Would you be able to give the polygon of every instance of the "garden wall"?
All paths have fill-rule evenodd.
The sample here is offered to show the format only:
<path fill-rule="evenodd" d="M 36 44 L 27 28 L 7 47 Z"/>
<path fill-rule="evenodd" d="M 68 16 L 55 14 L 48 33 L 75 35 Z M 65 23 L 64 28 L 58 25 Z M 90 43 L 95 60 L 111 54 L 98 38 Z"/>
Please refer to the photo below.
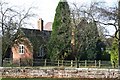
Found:
<path fill-rule="evenodd" d="M 6 67 L 2 68 L 1 66 L 0 71 L 0 76 L 6 78 L 6 77 L 9 78 L 37 78 L 44 77 L 59 78 L 72 78 L 70 77 L 75 78 L 118 78 L 119 74 L 118 73 L 118 69 L 106 69 L 90 68 L 64 68 L 60 67 L 56 68 L 47 68 L 37 67 L 39 68 L 35 67 L 34 68 L 30 67 Z"/>

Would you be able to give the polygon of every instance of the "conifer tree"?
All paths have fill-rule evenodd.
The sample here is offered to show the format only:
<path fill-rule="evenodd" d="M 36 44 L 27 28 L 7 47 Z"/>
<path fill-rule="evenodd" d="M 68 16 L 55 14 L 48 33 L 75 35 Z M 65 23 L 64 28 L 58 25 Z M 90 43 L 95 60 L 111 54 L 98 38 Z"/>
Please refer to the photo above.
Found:
<path fill-rule="evenodd" d="M 70 37 L 71 33 L 70 32 L 70 22 L 71 24 L 70 19 L 70 11 L 69 6 L 66 0 L 59 0 L 61 1 L 57 4 L 59 5 L 57 6 L 55 15 L 54 20 L 52 27 L 52 31 L 51 38 L 48 45 L 49 57 L 52 59 L 64 59 L 69 55 L 70 49 L 70 39 L 71 41 Z"/>

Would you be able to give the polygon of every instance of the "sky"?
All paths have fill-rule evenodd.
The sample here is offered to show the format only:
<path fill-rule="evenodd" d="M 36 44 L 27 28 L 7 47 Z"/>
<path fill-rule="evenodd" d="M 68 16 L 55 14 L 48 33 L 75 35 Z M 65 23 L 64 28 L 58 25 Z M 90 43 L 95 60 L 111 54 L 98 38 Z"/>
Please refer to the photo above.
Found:
<path fill-rule="evenodd" d="M 44 20 L 44 25 L 48 22 L 53 22 L 54 20 L 55 10 L 58 4 L 59 0 L 2 0 L 9 3 L 9 5 L 13 5 L 17 6 L 21 8 L 25 8 L 26 9 L 32 6 L 36 7 L 36 10 L 34 10 L 34 13 L 38 15 L 33 19 L 31 21 L 32 25 L 33 23 L 34 28 L 37 28 L 37 21 L 40 17 L 41 18 Z M 118 0 L 67 0 L 69 4 L 69 5 L 73 3 L 73 2 L 79 4 L 80 2 L 80 6 L 82 4 L 86 4 L 87 3 L 88 4 L 92 1 L 105 1 L 106 2 L 108 6 L 112 6 L 117 3 Z M 109 28 L 111 33 L 112 35 L 113 33 L 111 32 L 114 32 L 115 31 Z"/>

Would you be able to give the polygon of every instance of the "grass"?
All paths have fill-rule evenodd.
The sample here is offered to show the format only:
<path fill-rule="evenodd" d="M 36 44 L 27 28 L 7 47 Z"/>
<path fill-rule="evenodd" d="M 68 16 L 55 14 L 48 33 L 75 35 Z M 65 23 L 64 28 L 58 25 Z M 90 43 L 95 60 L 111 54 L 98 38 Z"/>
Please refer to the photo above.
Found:
<path fill-rule="evenodd" d="M 4 78 L 1 80 L 119 80 L 117 79 L 106 79 L 108 78 L 102 79 L 85 79 L 73 78 Z"/>

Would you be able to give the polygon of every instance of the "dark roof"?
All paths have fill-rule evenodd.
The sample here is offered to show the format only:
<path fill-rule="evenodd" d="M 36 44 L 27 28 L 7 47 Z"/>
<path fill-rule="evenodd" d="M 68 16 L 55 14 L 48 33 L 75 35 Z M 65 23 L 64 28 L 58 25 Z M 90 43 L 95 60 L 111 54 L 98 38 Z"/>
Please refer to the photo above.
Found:
<path fill-rule="evenodd" d="M 46 37 L 44 38 L 50 37 L 51 31 L 49 31 L 45 30 L 41 31 L 37 29 L 33 29 L 21 28 L 21 29 L 25 36 L 30 37 L 34 37 L 32 36 L 39 37 Z"/>
<path fill-rule="evenodd" d="M 51 31 L 44 30 L 42 31 L 35 29 L 34 29 L 20 28 L 20 32 L 22 32 L 23 36 L 28 38 L 31 43 L 32 43 L 33 47 L 33 49 L 34 53 L 38 53 L 40 46 L 42 45 L 46 46 L 49 40 L 51 33 Z"/>
<path fill-rule="evenodd" d="M 33 40 L 38 42 L 39 43 L 40 42 L 41 44 L 41 40 L 43 44 L 44 42 L 48 41 L 49 37 L 50 39 L 51 31 L 47 31 L 45 30 L 41 31 L 37 29 L 33 29 L 21 28 L 22 33 L 23 31 L 24 36 L 28 38 L 32 43 L 33 41 Z"/>

